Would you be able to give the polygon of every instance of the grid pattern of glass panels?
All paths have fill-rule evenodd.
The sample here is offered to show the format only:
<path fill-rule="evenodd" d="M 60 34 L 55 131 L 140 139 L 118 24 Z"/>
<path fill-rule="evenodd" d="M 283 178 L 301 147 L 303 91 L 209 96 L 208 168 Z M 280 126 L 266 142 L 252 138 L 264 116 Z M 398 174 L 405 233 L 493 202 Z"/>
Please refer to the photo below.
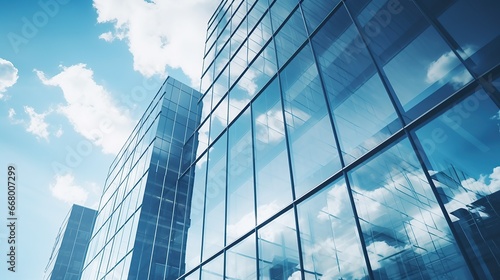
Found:
<path fill-rule="evenodd" d="M 307 0 L 227 0 L 221 2 L 208 25 L 201 89 L 202 120 L 197 132 L 200 142 L 196 154 L 197 160 L 186 173 L 194 180 L 186 255 L 186 273 L 181 279 L 492 279 L 500 275 L 500 53 L 500 2 L 491 0 L 345 0 L 329 1 Z"/>
<path fill-rule="evenodd" d="M 157 279 L 178 277 L 184 269 L 184 252 L 186 229 L 188 225 L 186 207 L 190 181 L 178 180 L 182 170 L 191 165 L 194 156 L 197 140 L 193 133 L 199 124 L 200 114 L 197 103 L 200 97 L 198 92 L 183 84 L 169 77 L 157 93 L 127 141 L 111 166 L 101 199 L 95 227 L 87 256 L 83 275 L 85 279 Z"/>
<path fill-rule="evenodd" d="M 82 274 L 82 270 L 96 216 L 98 211 L 78 205 L 73 205 L 70 211 L 64 221 L 60 229 L 57 237 L 47 266 L 45 270 L 44 280 L 53 280 L 60 279 L 79 280 Z"/>

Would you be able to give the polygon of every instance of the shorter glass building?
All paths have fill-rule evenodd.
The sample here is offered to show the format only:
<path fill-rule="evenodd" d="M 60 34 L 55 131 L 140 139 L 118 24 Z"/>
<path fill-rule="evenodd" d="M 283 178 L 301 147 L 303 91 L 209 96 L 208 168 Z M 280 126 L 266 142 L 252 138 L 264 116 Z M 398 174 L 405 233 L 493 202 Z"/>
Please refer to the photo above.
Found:
<path fill-rule="evenodd" d="M 58 233 L 49 261 L 45 270 L 44 280 L 80 280 L 81 274 L 88 246 L 95 220 L 96 211 L 79 205 L 73 205 L 70 211 L 67 215 Z"/>
<path fill-rule="evenodd" d="M 187 227 L 189 227 L 188 210 L 189 178 L 179 180 L 181 170 L 190 165 L 194 158 L 196 139 L 187 140 L 194 132 L 199 123 L 200 115 L 197 103 L 200 97 L 198 92 L 172 78 L 168 77 L 156 95 L 112 164 L 105 184 L 99 207 L 97 218 L 83 272 L 83 279 L 175 279 L 184 272 L 184 259 Z"/>

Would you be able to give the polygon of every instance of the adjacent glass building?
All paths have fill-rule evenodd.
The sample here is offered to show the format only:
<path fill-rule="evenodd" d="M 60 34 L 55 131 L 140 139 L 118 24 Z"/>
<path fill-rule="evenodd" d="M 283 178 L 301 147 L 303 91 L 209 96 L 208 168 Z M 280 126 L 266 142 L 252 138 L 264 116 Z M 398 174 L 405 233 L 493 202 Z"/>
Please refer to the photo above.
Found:
<path fill-rule="evenodd" d="M 193 188 L 189 187 L 190 178 L 186 175 L 183 180 L 178 180 L 181 171 L 192 163 L 196 146 L 196 138 L 187 141 L 199 124 L 200 114 L 197 103 L 202 94 L 169 77 L 158 91 L 144 114 L 110 167 L 100 203 L 95 226 L 87 255 L 83 272 L 83 279 L 174 279 L 183 273 L 187 230 L 189 223 L 188 191 Z"/>
<path fill-rule="evenodd" d="M 188 280 L 235 279 L 499 279 L 500 266 L 500 2 L 495 0 L 233 0 L 223 0 L 209 21 L 201 83 L 201 122 L 189 143 L 196 148 L 196 161 L 186 170 L 182 170 L 180 180 L 193 187 L 188 198 L 189 226 L 185 248 L 185 270 L 180 278 Z"/>
<path fill-rule="evenodd" d="M 81 274 L 93 227 L 95 221 L 96 211 L 79 205 L 73 205 L 64 220 L 60 228 L 47 265 L 45 269 L 44 280 L 77 280 L 81 279 Z"/>

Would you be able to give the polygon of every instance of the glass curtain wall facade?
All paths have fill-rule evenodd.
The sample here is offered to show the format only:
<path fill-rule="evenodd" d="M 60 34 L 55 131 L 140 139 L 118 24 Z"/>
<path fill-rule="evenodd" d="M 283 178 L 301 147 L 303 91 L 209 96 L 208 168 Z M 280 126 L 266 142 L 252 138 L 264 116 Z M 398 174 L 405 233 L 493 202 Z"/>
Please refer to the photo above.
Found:
<path fill-rule="evenodd" d="M 193 185 L 186 253 L 186 272 L 180 279 L 493 279 L 500 275 L 500 51 L 500 2 L 492 0 L 328 0 L 226 0 L 221 2 L 208 24 L 201 88 L 201 123 L 195 135 L 198 139 L 195 162 L 182 176 Z"/>
<path fill-rule="evenodd" d="M 83 279 L 175 279 L 184 272 L 184 259 L 186 231 L 189 226 L 187 200 L 189 189 L 188 181 L 178 181 L 179 175 L 183 166 L 189 166 L 193 160 L 196 142 L 194 138 L 188 143 L 186 139 L 191 136 L 199 124 L 200 114 L 197 103 L 200 97 L 200 93 L 170 77 L 165 81 L 112 164 L 110 168 L 100 203 L 95 227 L 87 256 L 83 273 Z"/>
<path fill-rule="evenodd" d="M 77 280 L 81 279 L 81 274 L 85 258 L 92 232 L 97 212 L 98 211 L 78 205 L 73 205 L 62 224 L 60 228 L 47 265 L 43 280 Z"/>

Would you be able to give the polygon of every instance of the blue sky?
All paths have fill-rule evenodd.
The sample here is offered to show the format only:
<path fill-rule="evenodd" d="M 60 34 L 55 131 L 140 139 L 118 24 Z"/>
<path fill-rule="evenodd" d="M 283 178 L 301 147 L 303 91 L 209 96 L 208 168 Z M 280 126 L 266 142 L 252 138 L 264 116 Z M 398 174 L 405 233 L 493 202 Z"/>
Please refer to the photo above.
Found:
<path fill-rule="evenodd" d="M 10 273 L 4 260 L 0 268 L 0 279 L 41 279 L 59 228 L 72 203 L 97 208 L 100 195 L 110 163 L 166 76 L 170 75 L 198 89 L 201 70 L 206 24 L 219 1 L 211 0 L 146 2 L 137 0 L 120 1 L 23 0 L 11 2 L 3 1 L 0 5 L 0 158 L 0 181 L 6 186 L 7 165 L 14 164 L 17 168 L 17 273 Z M 0 229 L 0 253 L 3 260 L 7 251 L 7 228 L 3 225 Z M 0 204 L 2 223 L 7 223 L 7 202 L 6 191 L 0 191 Z"/>

